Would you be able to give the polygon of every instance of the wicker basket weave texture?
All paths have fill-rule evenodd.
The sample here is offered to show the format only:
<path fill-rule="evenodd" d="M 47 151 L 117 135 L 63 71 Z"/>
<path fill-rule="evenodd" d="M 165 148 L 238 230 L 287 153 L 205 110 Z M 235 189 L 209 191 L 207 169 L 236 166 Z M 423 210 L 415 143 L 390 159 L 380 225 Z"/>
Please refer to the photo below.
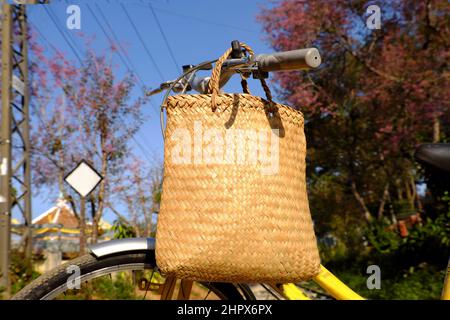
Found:
<path fill-rule="evenodd" d="M 165 147 L 163 191 L 157 235 L 156 252 L 158 265 L 163 272 L 182 278 L 207 281 L 248 282 L 292 282 L 310 279 L 318 273 L 320 261 L 307 198 L 305 172 L 306 143 L 303 128 L 303 114 L 289 107 L 247 94 L 220 94 L 216 96 L 216 109 L 211 110 L 211 94 L 179 95 L 169 98 L 166 105 L 167 119 Z M 254 151 L 254 140 L 241 141 L 244 150 L 230 150 L 230 145 L 225 146 L 227 134 L 239 132 L 267 132 L 267 149 L 271 148 L 271 142 L 278 141 L 277 170 L 274 174 L 263 174 L 272 163 L 261 161 L 238 160 Z M 195 154 L 199 147 L 198 130 L 200 124 L 204 133 L 213 127 L 218 135 L 214 145 L 221 145 L 216 141 L 222 137 L 224 147 L 218 157 L 209 162 Z M 189 133 L 191 150 L 190 160 L 183 164 L 173 162 L 173 154 L 180 142 L 175 133 L 181 129 Z M 273 128 L 278 130 L 277 136 L 269 138 Z M 199 150 L 207 150 L 208 146 L 204 141 Z M 217 160 L 223 159 L 221 164 Z"/>

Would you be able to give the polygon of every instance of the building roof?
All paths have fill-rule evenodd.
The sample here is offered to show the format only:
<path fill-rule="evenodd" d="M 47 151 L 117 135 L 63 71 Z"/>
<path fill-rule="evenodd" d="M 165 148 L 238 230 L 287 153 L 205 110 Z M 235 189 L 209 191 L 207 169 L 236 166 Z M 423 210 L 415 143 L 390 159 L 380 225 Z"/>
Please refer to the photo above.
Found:
<path fill-rule="evenodd" d="M 78 220 L 73 211 L 68 204 L 66 200 L 61 198 L 57 200 L 57 205 L 51 208 L 34 219 L 33 218 L 32 224 L 38 225 L 53 224 L 60 224 L 63 228 L 74 229 L 78 228 L 79 225 Z"/>

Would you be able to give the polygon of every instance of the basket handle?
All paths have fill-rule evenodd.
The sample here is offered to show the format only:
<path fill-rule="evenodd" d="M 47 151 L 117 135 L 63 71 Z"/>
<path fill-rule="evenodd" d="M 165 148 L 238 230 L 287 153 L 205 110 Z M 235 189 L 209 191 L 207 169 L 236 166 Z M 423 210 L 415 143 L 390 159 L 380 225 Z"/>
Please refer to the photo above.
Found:
<path fill-rule="evenodd" d="M 228 59 L 232 52 L 232 48 L 229 48 L 217 61 L 213 70 L 208 86 L 208 92 L 211 93 L 211 106 L 213 111 L 217 110 L 216 109 L 216 104 L 217 96 L 219 93 L 219 86 L 220 78 L 221 74 L 222 64 Z M 265 92 L 267 100 L 272 104 L 273 103 L 272 98 L 271 92 L 264 79 L 260 79 L 261 84 Z M 250 46 L 246 44 L 241 42 L 240 45 L 242 47 L 253 57 L 254 53 Z M 250 93 L 247 85 L 247 81 L 243 78 L 241 84 L 245 93 Z"/>

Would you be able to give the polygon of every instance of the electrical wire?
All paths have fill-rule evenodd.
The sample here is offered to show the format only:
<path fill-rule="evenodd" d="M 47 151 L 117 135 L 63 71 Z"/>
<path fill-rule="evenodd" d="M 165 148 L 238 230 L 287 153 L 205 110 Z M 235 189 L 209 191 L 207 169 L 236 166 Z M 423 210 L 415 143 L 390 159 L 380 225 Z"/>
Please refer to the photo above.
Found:
<path fill-rule="evenodd" d="M 167 48 L 175 65 L 177 72 L 180 70 L 179 64 L 178 63 L 171 48 L 167 38 L 160 22 L 157 16 L 155 11 L 154 11 L 153 7 L 150 2 L 149 4 L 148 4 L 152 14 L 154 17 L 161 34 L 163 38 Z"/>
<path fill-rule="evenodd" d="M 28 20 L 27 22 L 36 30 L 39 35 L 56 53 L 57 53 L 61 51 L 53 45 L 45 36 L 35 24 Z"/>
<path fill-rule="evenodd" d="M 162 73 L 152 55 L 150 51 L 144 41 L 137 27 L 133 21 L 125 6 L 121 2 L 120 5 L 122 8 L 128 20 L 132 26 L 145 51 L 146 52 L 160 77 L 162 81 L 163 83 L 164 81 L 164 77 Z"/>
<path fill-rule="evenodd" d="M 73 33 L 68 31 L 68 28 L 65 28 L 65 27 L 61 29 L 66 32 L 65 33 L 67 36 L 68 40 L 72 43 L 74 47 L 81 56 L 85 55 L 84 54 L 83 50 L 78 46 L 76 39 L 73 35 Z M 61 26 L 61 24 L 57 16 L 52 7 L 53 6 L 49 6 L 48 8 L 50 13 L 52 14 L 56 22 L 58 22 Z"/>
<path fill-rule="evenodd" d="M 55 19 L 47 9 L 44 5 L 44 8 L 65 41 L 69 46 L 74 54 L 77 58 L 81 65 L 84 65 L 80 57 L 73 46 L 69 41 L 67 37 L 59 27 Z M 145 158 L 151 163 L 153 162 L 150 158 L 149 153 L 133 135 L 132 140 L 141 151 Z M 87 5 L 89 10 L 104 34 L 112 44 L 113 42 L 106 31 L 100 23 L 98 19 L 93 11 L 87 3 Z M 55 52 L 58 52 L 58 50 L 43 34 L 35 24 L 32 24 L 41 37 L 48 43 Z M 118 52 L 119 57 L 120 57 L 122 62 L 129 72 L 133 72 L 127 64 L 121 54 Z M 41 117 L 39 111 L 35 110 L 42 125 L 46 126 L 45 123 Z M 155 113 L 157 115 L 156 107 L 150 99 L 150 104 L 152 105 L 152 109 Z M 136 72 L 134 71 L 143 88 L 144 84 Z M 110 29 L 112 29 L 109 24 L 108 24 Z M 53 159 L 50 159 L 53 163 Z"/>
<path fill-rule="evenodd" d="M 112 35 L 116 41 L 119 47 L 123 52 L 123 56 L 120 51 L 117 51 L 117 54 L 128 72 L 135 74 L 140 84 L 144 89 L 145 85 L 133 64 L 126 54 L 126 53 L 113 29 L 109 23 L 99 7 L 97 7 L 107 26 L 111 31 Z M 108 33 L 102 25 L 92 9 L 89 4 L 86 4 L 91 14 L 94 18 L 97 24 L 101 29 L 105 36 L 111 44 L 114 43 Z M 152 109 L 156 116 L 158 115 L 157 107 L 153 104 L 151 100 L 149 100 Z M 129 62 L 130 66 L 129 66 L 125 60 Z"/>
<path fill-rule="evenodd" d="M 136 76 L 141 83 L 142 87 L 144 87 L 144 85 L 142 79 L 139 75 L 134 65 L 128 56 L 119 39 L 114 31 L 114 30 L 109 23 L 108 20 L 101 9 L 96 2 L 95 6 L 96 6 L 101 17 L 111 33 L 112 36 L 121 50 L 123 55 Z"/>
<path fill-rule="evenodd" d="M 206 24 L 211 25 L 213 25 L 226 28 L 233 29 L 245 32 L 258 34 L 258 31 L 256 30 L 247 29 L 235 26 L 206 19 L 194 16 L 184 14 L 175 12 L 169 10 L 153 7 L 156 11 L 162 12 L 170 15 L 193 20 Z"/>
<path fill-rule="evenodd" d="M 61 35 L 72 51 L 82 66 L 83 64 L 82 60 L 80 57 L 75 48 L 70 42 L 63 31 L 60 28 L 57 22 L 50 12 L 46 5 L 43 6 L 43 7 L 50 18 Z"/>
<path fill-rule="evenodd" d="M 91 14 L 96 22 L 111 45 L 115 43 L 114 42 L 108 34 L 103 26 L 100 22 L 93 10 L 91 8 L 88 2 L 86 5 Z M 137 73 L 131 70 L 129 66 L 120 52 L 121 51 L 116 51 L 116 52 L 123 64 L 127 70 L 129 72 L 136 75 L 136 76 L 140 82 L 142 87 L 144 86 L 143 82 L 137 74 Z"/>

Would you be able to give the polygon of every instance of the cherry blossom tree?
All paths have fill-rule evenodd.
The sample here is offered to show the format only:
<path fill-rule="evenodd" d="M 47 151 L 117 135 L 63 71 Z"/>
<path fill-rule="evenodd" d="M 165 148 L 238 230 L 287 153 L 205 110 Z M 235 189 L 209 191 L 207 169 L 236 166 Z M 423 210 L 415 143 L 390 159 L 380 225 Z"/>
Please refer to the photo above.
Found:
<path fill-rule="evenodd" d="M 259 18 L 267 34 L 267 41 L 278 51 L 314 46 L 321 52 L 323 64 L 319 70 L 306 72 L 286 72 L 275 75 L 279 96 L 288 103 L 305 114 L 308 146 L 308 178 L 313 215 L 317 215 L 318 229 L 329 230 L 336 219 L 348 221 L 334 224 L 346 226 L 361 219 L 367 221 L 392 215 L 395 202 L 407 201 L 413 210 L 420 210 L 420 200 L 417 196 L 416 183 L 420 177 L 413 159 L 414 148 L 421 142 L 448 142 L 450 115 L 450 86 L 448 69 L 450 37 L 449 12 L 448 2 L 443 0 L 411 1 L 347 1 L 343 0 L 293 1 L 276 1 L 269 7 L 263 8 Z M 366 27 L 366 8 L 373 3 L 381 8 L 381 28 L 372 30 Z M 338 207 L 343 209 L 340 217 L 329 209 Z"/>
<path fill-rule="evenodd" d="M 162 171 L 161 161 L 157 160 L 151 165 L 136 157 L 132 157 L 128 163 L 126 174 L 118 177 L 119 181 L 115 184 L 114 193 L 118 195 L 115 199 L 111 199 L 111 201 L 108 205 L 122 221 L 132 227 L 137 237 L 147 237 L 154 236 L 154 230 L 155 228 L 154 221 L 159 210 L 162 181 Z M 128 219 L 116 209 L 118 207 L 125 207 L 128 213 Z"/>
<path fill-rule="evenodd" d="M 40 64 L 45 64 L 47 68 L 36 73 L 33 84 L 36 119 L 32 135 L 34 184 L 38 187 L 52 188 L 57 186 L 59 192 L 70 199 L 76 212 L 85 212 L 77 208 L 76 202 L 77 196 L 64 185 L 63 178 L 82 158 L 93 165 L 104 178 L 98 187 L 87 200 L 90 209 L 93 229 L 92 234 L 92 242 L 96 243 L 98 236 L 98 225 L 111 195 L 116 177 L 122 175 L 126 169 L 127 157 L 131 156 L 130 139 L 139 129 L 144 119 L 141 108 L 145 101 L 144 97 L 131 98 L 136 79 L 131 75 L 125 75 L 122 79 L 118 79 L 111 60 L 111 56 L 96 53 L 92 49 L 88 49 L 81 66 L 67 60 L 61 52 L 56 52 L 50 59 L 38 47 L 35 52 Z"/>

